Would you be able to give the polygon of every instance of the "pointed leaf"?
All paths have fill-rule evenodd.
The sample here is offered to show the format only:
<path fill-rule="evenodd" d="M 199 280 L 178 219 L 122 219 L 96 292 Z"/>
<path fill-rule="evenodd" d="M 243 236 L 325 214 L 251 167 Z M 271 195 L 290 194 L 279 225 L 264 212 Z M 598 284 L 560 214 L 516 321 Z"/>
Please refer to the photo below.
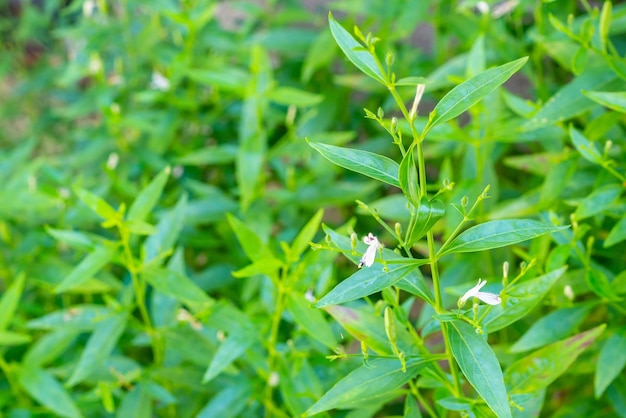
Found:
<path fill-rule="evenodd" d="M 607 388 L 623 370 L 626 365 L 626 327 L 622 327 L 606 341 L 601 350 L 598 357 L 598 361 L 594 379 L 595 397 L 599 398 Z"/>
<path fill-rule="evenodd" d="M 462 233 L 446 246 L 440 249 L 439 256 L 451 253 L 472 252 L 498 248 L 532 239 L 545 234 L 566 230 L 569 226 L 557 226 L 545 224 L 534 220 L 523 220 L 502 220 L 490 221 L 470 228 Z"/>
<path fill-rule="evenodd" d="M 569 131 L 572 142 L 582 157 L 591 162 L 597 164 L 603 164 L 603 158 L 600 152 L 595 145 L 595 144 L 590 141 L 581 133 L 572 126 L 571 125 Z"/>
<path fill-rule="evenodd" d="M 335 349 L 338 345 L 338 341 L 324 317 L 320 311 L 311 307 L 309 302 L 305 299 L 304 295 L 290 292 L 287 296 L 286 305 L 288 310 L 293 315 L 294 319 L 307 333 L 330 349 Z"/>
<path fill-rule="evenodd" d="M 112 220 L 120 218 L 120 214 L 103 199 L 87 190 L 83 189 L 76 189 L 75 192 L 80 199 L 93 211 L 101 217 L 106 220 Z"/>
<path fill-rule="evenodd" d="M 489 69 L 457 86 L 444 96 L 432 112 L 433 118 L 430 123 L 431 127 L 449 120 L 459 115 L 489 94 L 496 88 L 506 81 L 526 63 L 528 57 L 524 57 L 494 68 Z"/>
<path fill-rule="evenodd" d="M 587 316 L 593 305 L 590 304 L 586 305 L 559 309 L 554 311 L 534 322 L 522 337 L 510 347 L 510 351 L 514 353 L 522 352 L 538 348 L 554 342 L 573 334 L 576 329 L 580 326 Z"/>
<path fill-rule="evenodd" d="M 339 166 L 364 175 L 399 188 L 400 184 L 398 180 L 399 167 L 397 163 L 389 158 L 378 154 L 360 150 L 340 147 L 308 141 L 309 145 L 320 153 L 324 157 L 333 163 Z"/>
<path fill-rule="evenodd" d="M 414 154 L 414 145 L 413 143 L 404 156 L 400 164 L 398 177 L 401 189 L 406 198 L 417 208 L 421 206 L 420 198 L 420 194 L 417 169 L 415 165 Z"/>
<path fill-rule="evenodd" d="M 378 81 L 384 84 L 384 77 L 380 71 L 373 56 L 348 32 L 337 22 L 334 19 L 331 13 L 329 13 L 329 23 L 331 32 L 336 42 L 350 61 L 365 74 Z"/>
<path fill-rule="evenodd" d="M 351 276 L 340 283 L 313 306 L 317 307 L 321 307 L 338 304 L 362 298 L 382 290 L 393 285 L 418 267 L 417 263 L 390 268 L 388 272 L 380 265 L 375 265 L 368 268 L 366 267 L 359 270 Z"/>
<path fill-rule="evenodd" d="M 314 238 L 319 228 L 324 212 L 323 208 L 319 209 L 301 230 L 292 243 L 291 248 L 292 256 L 297 258 L 308 248 L 310 243 Z"/>
<path fill-rule="evenodd" d="M 25 282 L 25 274 L 19 274 L 2 296 L 0 300 L 0 331 L 3 331 L 7 329 L 12 320 L 20 300 Z"/>
<path fill-rule="evenodd" d="M 622 113 L 626 113 L 626 92 L 612 92 L 590 91 L 583 91 L 581 92 L 594 101 L 606 107 L 611 109 Z"/>
<path fill-rule="evenodd" d="M 257 340 L 254 330 L 247 326 L 243 326 L 232 331 L 228 337 L 222 342 L 215 354 L 209 366 L 202 379 L 203 384 L 209 381 L 218 375 L 234 362 L 238 358 Z"/>
<path fill-rule="evenodd" d="M 19 370 L 18 379 L 20 384 L 29 395 L 38 402 L 53 412 L 58 416 L 70 418 L 80 418 L 82 415 L 73 400 L 65 389 L 50 372 L 37 367 L 30 367 L 26 365 Z"/>
<path fill-rule="evenodd" d="M 384 397 L 390 392 L 400 387 L 416 376 L 426 363 L 423 359 L 415 358 L 407 359 L 406 372 L 402 371 L 400 361 L 396 359 L 378 358 L 370 361 L 368 365 L 360 366 L 337 383 L 303 414 L 303 416 L 311 416 L 331 409 L 356 407 L 360 406 L 365 402 L 371 402 L 377 398 Z"/>
<path fill-rule="evenodd" d="M 494 332 L 507 326 L 522 318 L 532 311 L 542 300 L 549 291 L 553 285 L 563 274 L 567 270 L 567 265 L 560 268 L 533 279 L 515 285 L 507 290 L 502 304 L 491 307 L 490 311 L 483 323 L 483 325 L 489 333 Z"/>
<path fill-rule="evenodd" d="M 96 248 L 93 252 L 88 255 L 55 287 L 54 292 L 59 293 L 67 291 L 89 280 L 90 279 L 111 261 L 116 252 L 115 249 L 107 246 L 101 246 Z"/>
<path fill-rule="evenodd" d="M 615 224 L 609 233 L 603 245 L 604 249 L 610 247 L 626 239 L 626 216 L 624 216 Z"/>
<path fill-rule="evenodd" d="M 237 384 L 228 385 L 214 395 L 196 416 L 196 418 L 212 418 L 216 417 L 225 418 L 233 418 L 239 416 L 252 394 L 252 388 L 248 379 L 236 382 Z"/>
<path fill-rule="evenodd" d="M 507 368 L 505 375 L 505 382 L 510 393 L 523 393 L 534 392 L 548 386 L 569 368 L 579 355 L 600 336 L 606 327 L 606 323 L 592 329 L 552 344 L 539 350 L 528 356 L 518 360 Z"/>
<path fill-rule="evenodd" d="M 128 212 L 127 220 L 132 221 L 141 222 L 145 221 L 147 217 L 154 208 L 161 195 L 171 170 L 168 166 L 157 175 L 137 196 L 131 205 Z"/>
<path fill-rule="evenodd" d="M 440 201 L 434 198 L 431 202 L 425 197 L 422 199 L 418 208 L 416 218 L 406 246 L 411 246 L 430 231 L 434 224 L 442 218 L 445 214 L 445 205 Z"/>
<path fill-rule="evenodd" d="M 68 386 L 73 386 L 81 382 L 90 376 L 98 367 L 102 367 L 115 347 L 126 326 L 127 317 L 125 313 L 120 313 L 103 320 L 99 322 L 89 339 L 78 363 L 67 383 Z"/>
<path fill-rule="evenodd" d="M 178 201 L 175 207 L 163 216 L 156 226 L 157 232 L 149 236 L 144 243 L 143 249 L 144 253 L 144 264 L 155 258 L 160 254 L 167 252 L 173 249 L 176 244 L 177 240 L 185 222 L 185 216 L 187 205 L 187 196 L 185 193 Z"/>
<path fill-rule="evenodd" d="M 616 184 L 612 184 L 597 189 L 583 199 L 579 204 L 574 214 L 577 220 L 579 221 L 602 212 L 613 204 L 622 191 L 623 190 L 622 186 Z"/>
<path fill-rule="evenodd" d="M 190 306 L 201 305 L 205 305 L 211 303 L 211 298 L 194 282 L 185 275 L 169 269 L 161 268 L 152 268 L 144 270 L 144 277 L 155 289 L 164 294 L 172 297 Z"/>
<path fill-rule="evenodd" d="M 242 221 L 228 213 L 227 216 L 228 223 L 235 234 L 243 250 L 248 258 L 253 261 L 256 261 L 260 259 L 270 258 L 274 258 L 271 251 L 258 235 L 258 234 Z"/>
<path fill-rule="evenodd" d="M 152 411 L 152 401 L 149 395 L 141 384 L 132 388 L 130 391 L 126 392 L 117 410 L 116 418 L 124 418 L 128 417 L 139 418 L 150 418 L 153 416 Z"/>
<path fill-rule="evenodd" d="M 452 352 L 461 370 L 469 382 L 496 415 L 501 418 L 512 417 L 502 373 L 498 360 L 488 343 L 485 336 L 478 334 L 472 326 L 462 321 L 455 321 L 447 324 L 446 328 L 450 342 Z"/>

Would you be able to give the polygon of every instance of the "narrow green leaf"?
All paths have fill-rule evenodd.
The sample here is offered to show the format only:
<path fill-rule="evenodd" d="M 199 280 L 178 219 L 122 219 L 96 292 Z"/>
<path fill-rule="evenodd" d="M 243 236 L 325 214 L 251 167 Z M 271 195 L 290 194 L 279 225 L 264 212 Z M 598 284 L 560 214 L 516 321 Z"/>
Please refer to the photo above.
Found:
<path fill-rule="evenodd" d="M 618 376 L 613 383 L 611 383 L 606 392 L 608 398 L 610 402 L 613 407 L 614 412 L 621 418 L 626 418 L 626 375 L 622 374 L 623 375 Z"/>
<path fill-rule="evenodd" d="M 431 127 L 447 121 L 459 115 L 482 99 L 507 80 L 525 64 L 528 58 L 524 57 L 505 64 L 485 71 L 469 79 L 454 88 L 441 99 L 432 112 L 433 117 L 430 123 Z"/>
<path fill-rule="evenodd" d="M 271 276 L 276 275 L 278 271 L 281 267 L 285 266 L 284 262 L 276 258 L 262 258 L 240 269 L 232 272 L 233 277 L 240 278 L 251 277 L 256 275 L 263 274 Z"/>
<path fill-rule="evenodd" d="M 37 367 L 32 367 L 25 365 L 18 371 L 18 380 L 20 384 L 31 397 L 58 416 L 70 418 L 81 418 L 82 415 L 73 400 L 65 389 L 50 372 Z"/>
<path fill-rule="evenodd" d="M 334 19 L 329 11 L 329 23 L 331 32 L 336 42 L 349 60 L 360 70 L 367 75 L 383 84 L 385 79 L 377 65 L 376 61 L 369 51 L 362 45 Z"/>
<path fill-rule="evenodd" d="M 495 414 L 501 418 L 512 417 L 502 373 L 498 360 L 488 343 L 485 336 L 478 334 L 472 326 L 462 321 L 449 322 L 446 328 L 450 342 L 452 352 L 461 370 L 470 383 Z"/>
<path fill-rule="evenodd" d="M 0 331 L 3 331 L 7 329 L 12 320 L 20 300 L 25 282 L 25 274 L 19 274 L 1 297 L 0 302 Z"/>
<path fill-rule="evenodd" d="M 46 334 L 40 338 L 33 344 L 29 347 L 22 360 L 23 364 L 26 364 L 30 367 L 41 367 L 55 360 L 67 350 L 69 346 L 76 338 L 80 331 L 69 326 L 69 327 L 62 328 Z"/>
<path fill-rule="evenodd" d="M 590 91 L 583 91 L 581 92 L 594 101 L 606 107 L 621 113 L 626 113 L 626 92 L 612 92 Z"/>
<path fill-rule="evenodd" d="M 331 409 L 357 407 L 373 401 L 377 398 L 384 397 L 390 392 L 400 387 L 416 376 L 426 363 L 422 358 L 412 358 L 407 360 L 406 372 L 402 371 L 400 361 L 396 359 L 377 358 L 351 372 L 337 383 L 303 414 L 303 416 L 311 416 Z"/>
<path fill-rule="evenodd" d="M 90 237 L 85 233 L 79 231 L 67 230 L 62 230 L 46 227 L 46 232 L 47 232 L 58 241 L 63 243 L 74 249 L 85 251 L 90 251 L 94 248 L 94 243 Z"/>
<path fill-rule="evenodd" d="M 505 382 L 510 394 L 535 392 L 548 386 L 562 374 L 567 371 L 570 366 L 584 350 L 596 340 L 606 328 L 606 323 L 592 329 L 552 344 L 539 350 L 528 356 L 518 360 L 506 369 Z"/>
<path fill-rule="evenodd" d="M 78 188 L 74 191 L 80 199 L 94 212 L 104 219 L 107 220 L 116 220 L 120 219 L 120 214 L 103 199 L 87 190 Z"/>
<path fill-rule="evenodd" d="M 307 107 L 315 106 L 323 100 L 323 96 L 295 88 L 291 87 L 286 87 L 277 87 L 269 93 L 269 99 L 276 103 L 281 104 L 286 106 Z"/>
<path fill-rule="evenodd" d="M 54 292 L 59 293 L 67 291 L 82 284 L 90 279 L 111 261 L 116 252 L 116 249 L 106 246 L 101 246 L 96 248 L 93 252 L 89 254 L 55 287 Z"/>
<path fill-rule="evenodd" d="M 586 281 L 592 291 L 602 299 L 616 301 L 621 299 L 616 293 L 613 289 L 605 274 L 601 270 L 591 268 L 586 270 L 585 277 Z"/>
<path fill-rule="evenodd" d="M 421 206 L 420 198 L 420 194 L 417 169 L 415 165 L 414 154 L 414 145 L 413 143 L 404 156 L 400 164 L 398 176 L 399 183 L 404 195 L 413 205 L 416 209 Z"/>
<path fill-rule="evenodd" d="M 188 166 L 216 165 L 229 164 L 235 161 L 237 154 L 237 146 L 228 144 L 221 145 L 209 146 L 204 148 L 192 151 L 189 153 L 175 159 L 175 163 Z"/>
<path fill-rule="evenodd" d="M 366 151 L 335 146 L 307 141 L 309 145 L 317 151 L 324 157 L 333 163 L 347 169 L 364 175 L 399 188 L 400 184 L 398 180 L 399 166 L 396 162 L 387 157 Z"/>
<path fill-rule="evenodd" d="M 145 221 L 147 217 L 154 208 L 160 197 L 169 176 L 171 170 L 169 166 L 163 170 L 144 188 L 141 191 L 130 206 L 127 217 L 129 221 L 141 222 Z"/>
<path fill-rule="evenodd" d="M 599 354 L 594 379 L 595 397 L 598 398 L 603 394 L 606 389 L 622 371 L 626 365 L 626 327 L 622 327 L 617 330 L 604 344 Z"/>
<path fill-rule="evenodd" d="M 554 311 L 534 322 L 522 337 L 510 347 L 510 351 L 514 353 L 522 352 L 542 347 L 548 344 L 555 342 L 572 334 L 584 321 L 593 305 L 588 304 L 586 305 L 559 309 Z"/>
<path fill-rule="evenodd" d="M 498 248 L 532 239 L 545 234 L 566 230 L 569 226 L 557 226 L 545 224 L 534 220 L 501 220 L 491 221 L 477 225 L 465 231 L 458 236 L 448 245 L 440 249 L 438 256 L 451 253 L 472 252 Z"/>
<path fill-rule="evenodd" d="M 330 349 L 334 349 L 338 346 L 338 342 L 330 327 L 320 311 L 310 307 L 310 303 L 305 299 L 304 295 L 291 292 L 287 296 L 286 305 L 289 312 L 293 315 L 294 319 L 309 335 L 323 344 Z"/>
<path fill-rule="evenodd" d="M 126 392 L 117 411 L 116 418 L 123 418 L 130 417 L 137 418 L 150 418 L 153 416 L 152 411 L 152 401 L 142 384 L 140 384 L 133 387 L 130 391 Z"/>
<path fill-rule="evenodd" d="M 195 418 L 212 418 L 216 417 L 225 418 L 233 418 L 239 416 L 252 394 L 252 388 L 248 379 L 242 379 L 235 384 L 229 385 L 225 387 L 213 396 Z"/>
<path fill-rule="evenodd" d="M 127 316 L 125 313 L 119 313 L 99 322 L 89 339 L 78 363 L 67 383 L 67 386 L 73 386 L 81 382 L 87 378 L 99 368 L 103 366 L 105 362 L 115 347 L 126 326 Z"/>
<path fill-rule="evenodd" d="M 411 246 L 428 233 L 431 229 L 445 214 L 445 205 L 440 201 L 434 198 L 431 202 L 425 197 L 422 199 L 418 208 L 415 220 L 407 242 L 407 246 Z"/>
<path fill-rule="evenodd" d="M 253 261 L 269 258 L 274 258 L 273 254 L 266 244 L 262 240 L 249 226 L 237 218 L 230 214 L 227 214 L 227 219 L 229 224 L 247 257 Z"/>
<path fill-rule="evenodd" d="M 221 344 L 215 354 L 209 366 L 202 379 L 203 383 L 209 382 L 223 371 L 245 352 L 253 343 L 257 342 L 257 338 L 254 330 L 248 326 L 244 325 L 234 330 L 230 334 Z"/>
<path fill-rule="evenodd" d="M 382 290 L 393 285 L 414 270 L 418 268 L 417 264 L 402 265 L 391 268 L 388 271 L 381 265 L 376 264 L 371 267 L 364 267 L 340 283 L 313 306 L 318 307 L 322 307 L 330 305 L 334 305 L 362 298 Z"/>
<path fill-rule="evenodd" d="M 600 152 L 596 147 L 595 144 L 590 141 L 581 133 L 572 126 L 570 126 L 569 131 L 572 142 L 582 157 L 591 162 L 597 164 L 602 164 L 603 158 Z"/>
<path fill-rule="evenodd" d="M 25 344 L 30 342 L 33 338 L 29 335 L 10 331 L 0 331 L 0 346 L 12 346 Z"/>
<path fill-rule="evenodd" d="M 230 66 L 232 67 L 224 67 L 217 69 L 188 69 L 185 74 L 192 80 L 200 84 L 224 89 L 230 91 L 241 91 L 249 81 L 250 75 L 243 69 Z"/>
<path fill-rule="evenodd" d="M 143 246 L 144 256 L 144 265 L 155 258 L 159 255 L 172 250 L 176 244 L 177 240 L 185 222 L 185 217 L 187 205 L 187 195 L 183 194 L 179 199 L 175 207 L 163 216 L 156 226 L 157 232 L 149 236 L 145 241 Z"/>
<path fill-rule="evenodd" d="M 624 216 L 615 224 L 609 233 L 604 242 L 603 247 L 608 248 L 626 239 L 626 216 Z"/>
<path fill-rule="evenodd" d="M 615 184 L 609 185 L 596 189 L 582 200 L 579 204 L 574 214 L 578 221 L 582 220 L 600 213 L 611 206 L 616 200 L 623 190 L 622 186 Z"/>
<path fill-rule="evenodd" d="M 507 326 L 522 318 L 532 311 L 534 307 L 538 305 L 549 291 L 553 285 L 563 274 L 567 270 L 567 265 L 557 269 L 538 277 L 515 285 L 506 291 L 506 293 L 503 297 L 503 303 L 492 307 L 483 324 L 489 333 L 494 332 Z"/>
<path fill-rule="evenodd" d="M 322 218 L 324 214 L 324 209 L 320 208 L 313 216 L 301 230 L 296 237 L 293 242 L 291 246 L 291 256 L 297 258 L 308 248 L 310 243 L 314 238 L 319 228 Z"/>
<path fill-rule="evenodd" d="M 151 285 L 160 292 L 164 294 L 172 297 L 188 305 L 195 306 L 196 304 L 201 305 L 205 305 L 211 303 L 211 299 L 201 288 L 185 275 L 169 269 L 161 268 L 149 268 L 144 271 L 144 276 L 150 285 Z"/>

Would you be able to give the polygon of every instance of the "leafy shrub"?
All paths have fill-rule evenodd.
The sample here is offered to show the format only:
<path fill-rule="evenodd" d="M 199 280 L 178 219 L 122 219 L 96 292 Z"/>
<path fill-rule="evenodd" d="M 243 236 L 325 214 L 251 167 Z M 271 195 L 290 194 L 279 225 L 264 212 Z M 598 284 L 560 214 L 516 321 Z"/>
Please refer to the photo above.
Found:
<path fill-rule="evenodd" d="M 310 5 L 287 1 L 267 3 L 196 1 L 85 2 L 12 3 L 3 10 L 0 27 L 3 34 L 0 177 L 3 294 L 0 300 L 0 411 L 10 417 L 37 416 L 359 416 L 555 416 L 624 414 L 626 347 L 624 316 L 626 227 L 624 126 L 626 65 L 623 39 L 626 8 L 606 2 L 599 8 L 573 2 L 488 4 L 484 2 L 339 2 L 332 4 L 339 21 Z M 344 29 L 353 21 L 375 33 Z"/>

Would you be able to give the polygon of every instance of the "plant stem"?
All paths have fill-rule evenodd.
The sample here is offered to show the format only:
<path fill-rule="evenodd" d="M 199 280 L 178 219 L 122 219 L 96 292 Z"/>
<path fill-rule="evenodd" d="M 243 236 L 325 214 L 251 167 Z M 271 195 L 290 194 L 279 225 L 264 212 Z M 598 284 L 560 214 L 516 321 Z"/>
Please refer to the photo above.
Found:
<path fill-rule="evenodd" d="M 273 390 L 272 375 L 275 371 L 277 354 L 276 347 L 278 336 L 278 331 L 284 308 L 284 298 L 286 291 L 287 267 L 283 267 L 281 270 L 281 274 L 280 279 L 276 282 L 277 286 L 276 304 L 272 319 L 269 337 L 268 338 L 268 373 L 267 382 L 265 388 L 265 397 L 264 401 L 265 407 L 265 416 L 269 417 L 277 414 L 271 412 L 275 409 L 273 403 Z"/>

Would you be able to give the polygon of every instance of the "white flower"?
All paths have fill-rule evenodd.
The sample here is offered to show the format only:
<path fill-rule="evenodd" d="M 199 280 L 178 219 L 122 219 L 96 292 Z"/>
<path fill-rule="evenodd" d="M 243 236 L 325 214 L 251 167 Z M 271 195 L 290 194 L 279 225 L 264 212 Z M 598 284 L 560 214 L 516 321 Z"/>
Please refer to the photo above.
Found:
<path fill-rule="evenodd" d="M 368 245 L 368 247 L 366 251 L 363 255 L 359 263 L 358 268 L 360 268 L 364 266 L 369 267 L 373 265 L 375 258 L 377 249 L 379 248 L 380 244 L 376 236 L 370 233 L 363 238 L 364 243 Z"/>
<path fill-rule="evenodd" d="M 150 86 L 151 88 L 156 90 L 165 91 L 169 89 L 170 85 L 170 81 L 162 74 L 156 71 L 153 71 Z"/>
<path fill-rule="evenodd" d="M 469 290 L 459 299 L 458 304 L 459 308 L 463 306 L 469 298 L 474 297 L 490 305 L 497 305 L 501 303 L 501 298 L 496 294 L 485 292 L 480 292 L 480 289 L 486 284 L 486 280 L 479 279 L 478 284 Z"/>

